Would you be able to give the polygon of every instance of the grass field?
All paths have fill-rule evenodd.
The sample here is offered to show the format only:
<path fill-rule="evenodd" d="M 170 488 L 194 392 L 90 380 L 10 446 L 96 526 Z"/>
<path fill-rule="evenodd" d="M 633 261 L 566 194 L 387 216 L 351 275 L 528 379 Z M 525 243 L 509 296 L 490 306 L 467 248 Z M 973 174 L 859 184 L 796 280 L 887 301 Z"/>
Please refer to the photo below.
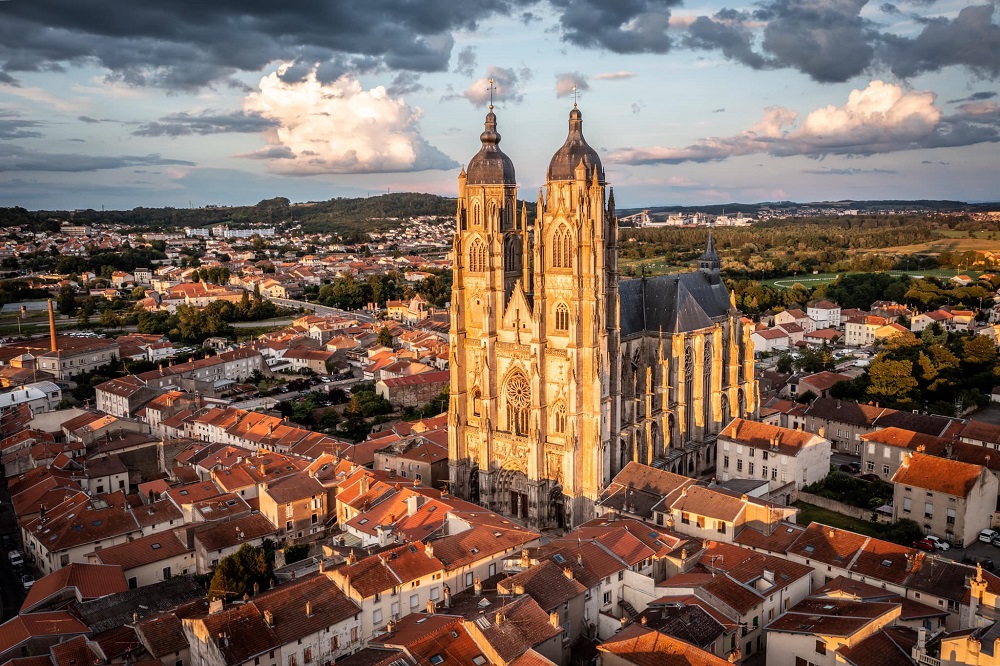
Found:
<path fill-rule="evenodd" d="M 834 282 L 841 275 L 856 273 L 846 272 L 844 273 L 826 273 L 811 275 L 805 275 L 765 280 L 763 284 L 780 289 L 791 289 L 797 282 L 807 287 L 813 287 Z M 919 271 L 887 271 L 892 275 L 902 275 L 906 274 L 912 277 L 935 277 L 946 280 L 958 274 L 955 269 L 934 269 Z M 975 280 L 981 275 L 982 271 L 965 271 L 961 272 Z"/>
<path fill-rule="evenodd" d="M 968 251 L 987 250 L 1000 253 L 1000 235 L 996 232 L 979 232 L 975 238 L 968 237 L 968 232 L 945 231 L 939 233 L 940 237 L 931 240 L 913 244 L 884 248 L 880 252 L 911 254 L 919 253 L 926 254 L 938 254 L 942 252 L 960 253 Z"/>
<path fill-rule="evenodd" d="M 847 530 L 874 537 L 881 537 L 882 531 L 882 525 L 868 521 L 860 520 L 799 501 L 792 504 L 801 511 L 796 520 L 799 525 L 807 526 L 812 522 L 818 522 L 833 527 Z"/>
<path fill-rule="evenodd" d="M 691 264 L 680 265 L 672 264 L 656 257 L 652 258 L 631 260 L 620 260 L 620 270 L 630 266 L 634 269 L 637 276 L 641 275 L 644 267 L 647 276 L 652 276 L 668 274 L 678 272 L 684 272 L 692 269 Z"/>

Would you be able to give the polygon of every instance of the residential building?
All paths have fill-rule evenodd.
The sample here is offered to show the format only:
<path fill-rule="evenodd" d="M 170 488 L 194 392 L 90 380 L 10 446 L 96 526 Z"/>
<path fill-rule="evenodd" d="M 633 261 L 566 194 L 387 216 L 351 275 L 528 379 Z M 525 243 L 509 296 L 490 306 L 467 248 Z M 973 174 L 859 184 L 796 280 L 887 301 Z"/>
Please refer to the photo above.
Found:
<path fill-rule="evenodd" d="M 844 343 L 848 346 L 858 347 L 867 346 L 871 346 L 875 340 L 875 332 L 890 322 L 883 317 L 868 315 L 848 318 L 845 323 L 845 332 Z"/>
<path fill-rule="evenodd" d="M 828 300 L 820 300 L 807 305 L 807 314 L 808 318 L 815 322 L 815 326 L 816 330 L 831 328 L 839 328 L 841 323 L 841 310 L 840 306 Z"/>
<path fill-rule="evenodd" d="M 138 377 L 130 374 L 120 378 L 112 379 L 96 386 L 96 409 L 121 418 L 131 418 L 144 405 L 158 395 L 159 391 L 150 387 Z"/>
<path fill-rule="evenodd" d="M 717 452 L 719 464 L 719 476 L 722 481 L 733 479 L 759 479 L 769 481 L 769 490 L 773 492 L 789 484 L 799 488 L 825 478 L 829 471 L 831 450 L 830 441 L 820 434 L 816 435 L 807 432 L 736 418 L 719 435 L 717 442 Z"/>
<path fill-rule="evenodd" d="M 893 519 L 909 518 L 921 524 L 926 534 L 932 534 L 962 546 L 976 542 L 981 530 L 991 527 L 998 494 L 998 479 L 986 467 L 919 453 L 907 452 L 902 464 L 892 477 L 894 486 Z"/>
<path fill-rule="evenodd" d="M 259 492 L 260 512 L 274 525 L 279 529 L 282 538 L 293 542 L 324 531 L 329 511 L 327 491 L 313 476 L 305 472 L 299 472 L 260 484 Z"/>

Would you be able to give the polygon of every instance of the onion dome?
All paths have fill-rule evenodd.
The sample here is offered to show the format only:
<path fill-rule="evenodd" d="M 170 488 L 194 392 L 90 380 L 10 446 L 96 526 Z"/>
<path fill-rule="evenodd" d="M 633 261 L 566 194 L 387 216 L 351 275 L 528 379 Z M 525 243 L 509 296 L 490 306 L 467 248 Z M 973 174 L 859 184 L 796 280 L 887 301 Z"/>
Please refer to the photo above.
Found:
<path fill-rule="evenodd" d="M 513 163 L 499 148 L 501 136 L 496 130 L 496 117 L 491 108 L 486 117 L 485 129 L 481 136 L 482 146 L 480 151 L 470 160 L 467 171 L 467 185 L 515 185 L 516 181 Z"/>
<path fill-rule="evenodd" d="M 576 180 L 575 170 L 582 162 L 586 170 L 586 178 L 591 180 L 596 166 L 599 183 L 605 183 L 605 174 L 598 154 L 586 141 L 582 132 L 582 114 L 575 105 L 569 116 L 569 132 L 564 145 L 553 155 L 548 168 L 547 181 L 555 181 Z"/>

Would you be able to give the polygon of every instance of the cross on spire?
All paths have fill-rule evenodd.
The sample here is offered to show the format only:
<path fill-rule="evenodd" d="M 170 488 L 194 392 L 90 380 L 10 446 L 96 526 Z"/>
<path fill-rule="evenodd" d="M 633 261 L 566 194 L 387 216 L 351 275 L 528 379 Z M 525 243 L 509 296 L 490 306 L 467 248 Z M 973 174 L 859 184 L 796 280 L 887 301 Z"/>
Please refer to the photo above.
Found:
<path fill-rule="evenodd" d="M 579 93 L 578 88 L 576 84 L 574 84 L 573 89 L 572 95 L 574 100 L 574 109 L 577 108 L 578 99 L 579 97 Z"/>
<path fill-rule="evenodd" d="M 492 112 L 493 108 L 493 103 L 494 91 L 496 90 L 496 86 L 494 84 L 494 79 L 490 76 L 489 81 L 488 91 L 490 96 L 490 101 L 489 108 Z"/>

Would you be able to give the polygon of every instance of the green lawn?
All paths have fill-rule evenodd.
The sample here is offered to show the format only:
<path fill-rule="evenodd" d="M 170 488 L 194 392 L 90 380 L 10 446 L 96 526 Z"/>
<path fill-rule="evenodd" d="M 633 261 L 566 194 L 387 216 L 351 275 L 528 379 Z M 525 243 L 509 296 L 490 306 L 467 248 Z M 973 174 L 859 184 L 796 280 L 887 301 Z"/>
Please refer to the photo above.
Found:
<path fill-rule="evenodd" d="M 858 520 L 854 518 L 818 507 L 804 502 L 798 501 L 792 505 L 800 510 L 796 523 L 807 527 L 811 522 L 818 522 L 833 527 L 848 530 L 869 536 L 882 538 L 883 526 L 869 521 Z"/>
<path fill-rule="evenodd" d="M 839 276 L 853 273 L 849 272 L 839 273 L 804 274 L 803 275 L 765 280 L 762 284 L 780 289 L 791 289 L 797 282 L 806 287 L 813 287 L 834 282 Z M 932 269 L 928 270 L 894 271 L 886 271 L 892 275 L 900 275 L 907 274 L 913 277 L 935 277 L 943 280 L 947 280 L 960 273 L 954 269 Z M 982 271 L 964 270 L 960 272 L 975 280 L 981 275 Z"/>

